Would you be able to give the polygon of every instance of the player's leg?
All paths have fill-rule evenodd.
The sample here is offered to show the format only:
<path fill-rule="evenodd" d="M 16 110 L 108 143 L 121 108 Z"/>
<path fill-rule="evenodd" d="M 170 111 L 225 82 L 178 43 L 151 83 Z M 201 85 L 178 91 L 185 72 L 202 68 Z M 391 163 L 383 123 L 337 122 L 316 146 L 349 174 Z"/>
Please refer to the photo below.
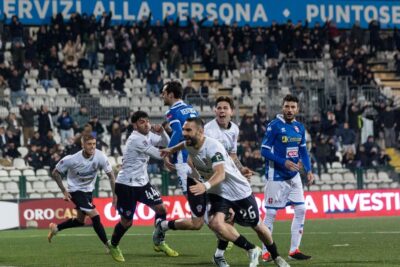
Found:
<path fill-rule="evenodd" d="M 72 218 L 65 221 L 60 224 L 50 223 L 49 226 L 48 240 L 50 243 L 52 239 L 57 233 L 57 232 L 61 231 L 65 229 L 83 226 L 84 224 L 85 214 L 81 211 L 81 207 L 89 207 L 88 204 L 89 204 L 86 199 L 85 193 L 80 191 L 75 191 L 77 192 L 70 192 L 72 198 L 72 202 L 76 205 L 77 214 L 77 218 Z"/>
<path fill-rule="evenodd" d="M 285 208 L 288 201 L 289 196 L 290 192 L 290 186 L 288 183 L 281 181 L 276 181 L 268 180 L 265 187 L 264 192 L 264 196 L 266 212 L 264 219 L 264 223 L 271 233 L 273 232 L 273 224 L 276 218 L 277 210 Z M 262 257 L 263 261 L 272 261 L 271 253 L 270 253 L 267 248 L 263 243 L 263 253 Z"/>
<path fill-rule="evenodd" d="M 311 256 L 303 254 L 299 249 L 304 229 L 305 217 L 306 211 L 305 206 L 304 193 L 303 189 L 300 175 L 298 173 L 292 180 L 292 184 L 290 193 L 288 198 L 289 202 L 294 205 L 294 216 L 292 221 L 291 230 L 291 244 L 289 254 L 289 259 L 302 260 L 307 260 L 311 258 Z"/>
<path fill-rule="evenodd" d="M 257 233 L 258 237 L 263 244 L 268 250 L 271 256 L 275 263 L 279 266 L 288 266 L 287 264 L 279 255 L 276 244 L 273 240 L 271 233 L 267 227 L 261 220 L 259 214 L 258 206 L 254 195 L 250 195 L 250 196 L 241 200 L 235 201 L 232 203 L 234 204 L 233 209 L 235 213 L 235 222 L 241 226 L 250 227 Z M 250 258 L 250 260 L 253 260 L 255 264 L 258 264 L 258 257 L 254 258 L 255 259 Z M 262 250 L 259 250 L 260 255 Z"/>
<path fill-rule="evenodd" d="M 132 222 L 134 214 L 136 207 L 136 200 L 134 196 L 134 188 L 123 184 L 115 183 L 115 190 L 117 197 L 117 210 L 122 219 L 115 225 L 111 240 L 108 243 L 110 249 L 110 253 L 115 260 L 121 262 L 125 261 L 122 253 L 119 247 L 119 243 L 121 239 L 128 230 L 132 226 Z"/>
<path fill-rule="evenodd" d="M 188 186 L 187 183 L 188 179 L 188 175 L 191 171 L 191 169 L 187 163 L 176 163 L 175 166 L 178 178 L 178 182 L 181 189 L 182 189 L 183 195 L 187 196 L 187 195 L 188 189 L 187 191 Z"/>
<path fill-rule="evenodd" d="M 156 213 L 156 220 L 155 229 L 153 235 L 154 250 L 157 252 L 164 252 L 167 256 L 174 257 L 179 256 L 179 253 L 171 248 L 169 246 L 165 241 L 165 234 L 163 231 L 159 231 L 160 227 L 158 226 L 161 222 L 166 220 L 166 209 L 164 205 L 165 204 L 157 204 L 159 205 L 152 206 L 152 208 Z"/>
<path fill-rule="evenodd" d="M 93 228 L 101 241 L 107 246 L 108 239 L 105 231 L 104 227 L 101 222 L 99 213 L 98 212 L 96 209 L 91 210 L 93 211 L 89 211 L 85 213 L 91 218 Z"/>

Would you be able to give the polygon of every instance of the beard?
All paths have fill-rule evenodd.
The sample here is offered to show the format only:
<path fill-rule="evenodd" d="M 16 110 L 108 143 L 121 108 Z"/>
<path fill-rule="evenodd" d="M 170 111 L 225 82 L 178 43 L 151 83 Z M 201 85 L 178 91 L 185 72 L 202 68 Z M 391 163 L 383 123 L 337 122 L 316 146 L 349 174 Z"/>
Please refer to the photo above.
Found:
<path fill-rule="evenodd" d="M 186 137 L 185 140 L 187 145 L 190 146 L 195 146 L 198 142 L 198 140 L 194 137 Z"/>

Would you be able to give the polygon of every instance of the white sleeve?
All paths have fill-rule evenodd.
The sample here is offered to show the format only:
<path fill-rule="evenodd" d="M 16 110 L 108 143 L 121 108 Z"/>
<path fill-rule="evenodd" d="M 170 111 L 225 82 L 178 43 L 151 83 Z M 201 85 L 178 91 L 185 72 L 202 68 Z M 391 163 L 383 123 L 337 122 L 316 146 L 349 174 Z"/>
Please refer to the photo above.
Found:
<path fill-rule="evenodd" d="M 237 126 L 235 128 L 235 134 L 233 138 L 233 147 L 231 151 L 231 153 L 235 153 L 236 155 L 237 151 L 237 146 L 238 142 L 239 130 Z"/>
<path fill-rule="evenodd" d="M 216 165 L 217 165 L 225 163 L 226 159 L 225 158 L 226 152 L 224 147 L 217 141 L 215 145 L 213 143 L 212 147 L 211 145 L 207 152 L 207 158 L 208 156 L 211 160 L 213 169 Z"/>
<path fill-rule="evenodd" d="M 63 173 L 65 173 L 68 169 L 71 163 L 71 156 L 69 155 L 67 156 L 66 156 L 60 160 L 57 164 L 55 168 L 56 168 L 58 172 Z"/>
<path fill-rule="evenodd" d="M 158 149 L 148 142 L 146 139 L 142 138 L 139 138 L 134 141 L 136 147 L 139 151 L 148 155 L 151 157 L 161 160 L 162 158 L 160 155 L 159 149 Z M 150 139 L 150 142 L 152 142 L 152 136 Z M 161 140 L 161 137 L 160 138 Z"/>
<path fill-rule="evenodd" d="M 153 134 L 155 133 L 150 133 L 151 135 L 150 134 L 151 143 L 155 146 L 167 147 L 170 141 L 170 139 L 168 135 L 164 130 L 161 134 L 162 135 Z"/>
<path fill-rule="evenodd" d="M 102 153 L 102 157 L 101 166 L 104 171 L 104 172 L 108 174 L 108 173 L 112 172 L 112 167 L 109 161 L 108 162 L 108 158 Z"/>

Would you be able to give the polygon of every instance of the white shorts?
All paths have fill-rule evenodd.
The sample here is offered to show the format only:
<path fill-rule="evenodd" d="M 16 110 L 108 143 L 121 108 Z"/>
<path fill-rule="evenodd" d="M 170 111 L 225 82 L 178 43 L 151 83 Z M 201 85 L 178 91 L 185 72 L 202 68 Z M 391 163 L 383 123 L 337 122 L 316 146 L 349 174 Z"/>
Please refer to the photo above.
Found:
<path fill-rule="evenodd" d="M 275 209 L 282 209 L 290 205 L 297 205 L 304 204 L 304 193 L 301 178 L 299 173 L 291 179 L 284 181 L 275 181 L 269 180 L 266 182 L 265 191 L 264 189 L 265 205 L 266 209 L 270 208 Z"/>
<path fill-rule="evenodd" d="M 186 194 L 187 190 L 187 180 L 188 174 L 192 173 L 191 172 L 191 169 L 189 165 L 186 163 L 176 163 L 175 166 L 177 173 L 179 185 L 181 188 L 183 193 Z"/>

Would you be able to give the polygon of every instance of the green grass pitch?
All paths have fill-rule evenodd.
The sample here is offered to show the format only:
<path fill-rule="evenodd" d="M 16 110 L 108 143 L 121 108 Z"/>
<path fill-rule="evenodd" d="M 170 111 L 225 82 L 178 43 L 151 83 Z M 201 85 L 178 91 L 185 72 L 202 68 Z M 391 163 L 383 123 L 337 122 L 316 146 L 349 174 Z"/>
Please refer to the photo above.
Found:
<path fill-rule="evenodd" d="M 84 228 L 67 229 L 56 236 L 50 245 L 47 241 L 47 230 L 22 230 L 0 231 L 0 266 L 94 266 L 98 267 L 103 266 L 213 266 L 211 260 L 216 244 L 216 237 L 205 227 L 200 231 L 168 231 L 167 236 L 167 242 L 180 253 L 179 257 L 169 258 L 162 254 L 153 251 L 151 237 L 152 227 L 132 227 L 121 241 L 120 245 L 126 260 L 125 264 L 114 262 L 110 255 L 106 254 L 104 248 L 91 227 Z M 290 261 L 291 266 L 333 266 L 337 267 L 354 266 L 364 267 L 375 266 L 400 266 L 400 217 L 383 217 L 381 218 L 318 220 L 306 220 L 305 231 L 301 247 L 304 253 L 313 255 L 312 260 L 305 262 L 296 262 Z M 290 239 L 290 221 L 275 222 L 274 237 L 282 256 L 287 257 Z M 232 267 L 248 266 L 246 254 L 240 249 L 235 247 L 226 253 L 226 258 Z M 259 245 L 255 234 L 250 229 L 239 227 L 239 231 L 251 240 Z M 274 266 L 273 264 L 260 262 L 260 266 Z M 109 228 L 106 233 L 110 236 L 113 229 Z"/>

